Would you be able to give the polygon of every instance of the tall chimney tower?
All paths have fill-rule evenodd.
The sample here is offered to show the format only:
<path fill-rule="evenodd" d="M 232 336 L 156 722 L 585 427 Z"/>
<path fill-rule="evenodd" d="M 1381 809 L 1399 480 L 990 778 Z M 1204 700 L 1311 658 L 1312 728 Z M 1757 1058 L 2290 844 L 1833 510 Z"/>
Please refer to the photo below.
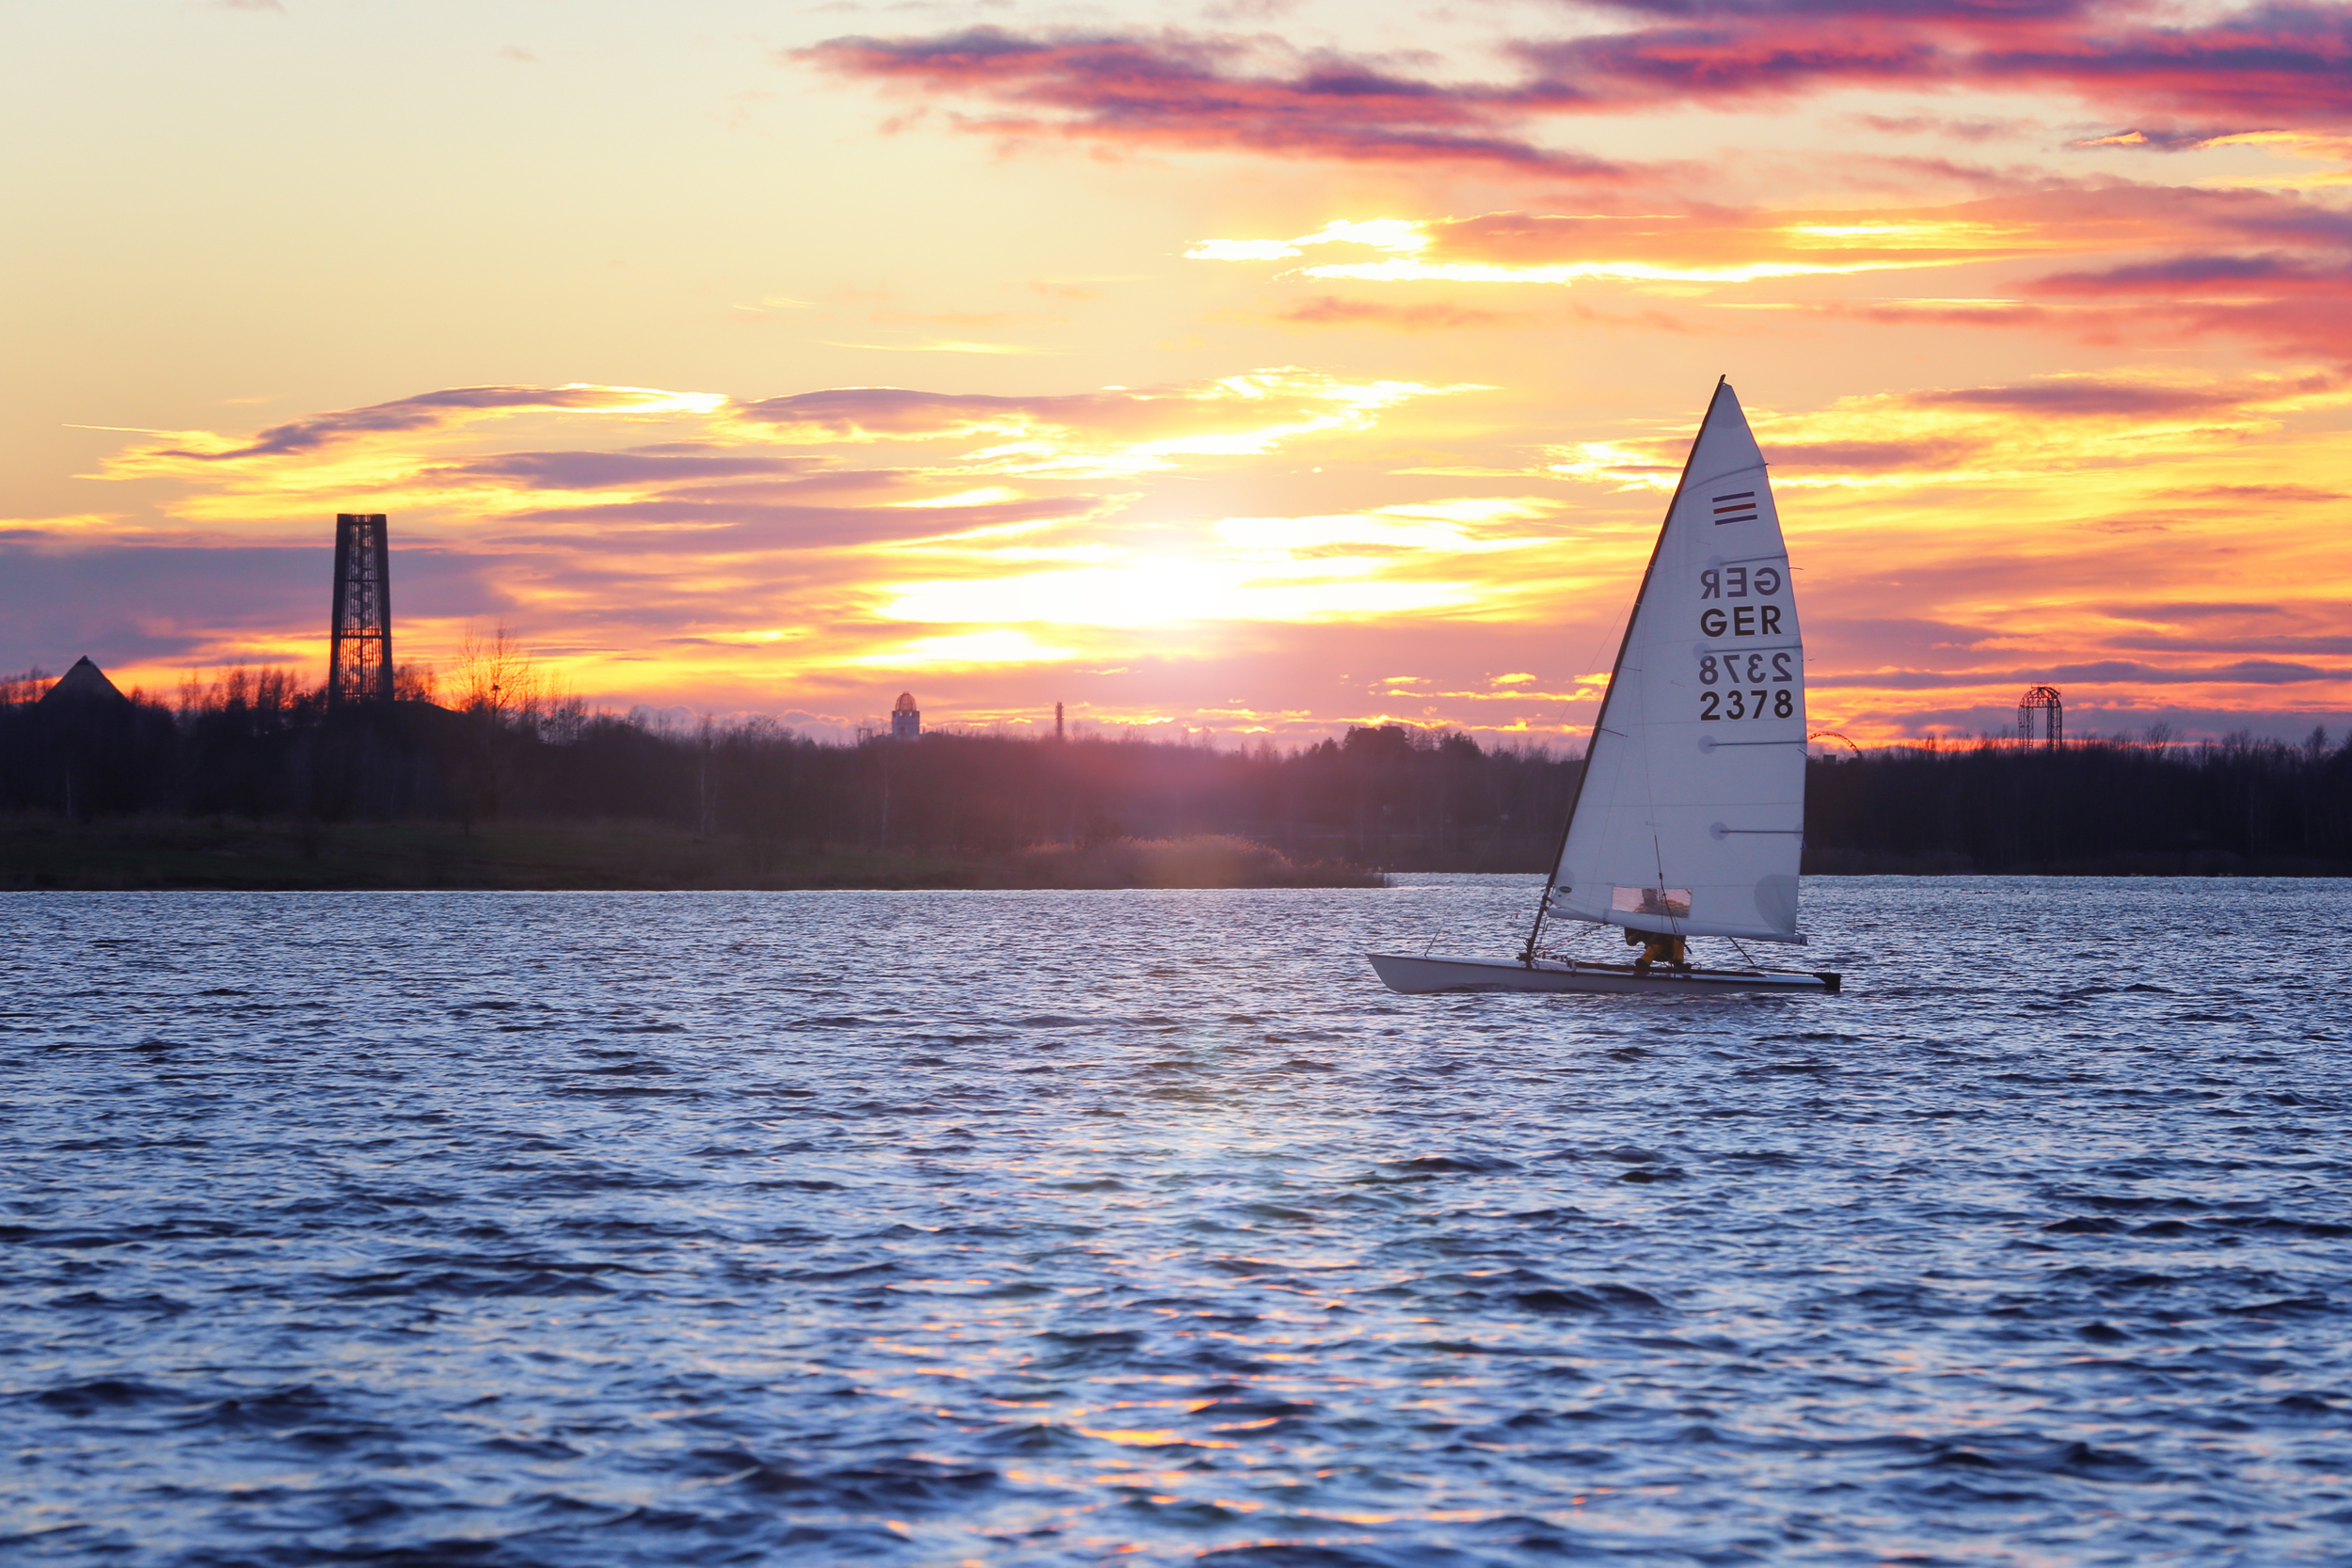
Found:
<path fill-rule="evenodd" d="M 1057 742 L 1064 739 L 1063 704 L 1057 701 L 1056 705 L 1055 715 L 1055 737 Z"/>
<path fill-rule="evenodd" d="M 389 612 L 387 519 L 386 515 L 339 515 L 337 520 L 335 573 L 330 626 L 330 664 L 326 696 L 330 709 L 349 704 L 389 703 L 393 700 L 393 673 Z"/>

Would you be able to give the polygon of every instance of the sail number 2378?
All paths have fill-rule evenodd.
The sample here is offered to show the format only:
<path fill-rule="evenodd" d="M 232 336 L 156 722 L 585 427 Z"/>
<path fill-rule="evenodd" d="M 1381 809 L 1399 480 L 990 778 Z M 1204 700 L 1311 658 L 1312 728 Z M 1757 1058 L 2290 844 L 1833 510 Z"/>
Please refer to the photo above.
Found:
<path fill-rule="evenodd" d="M 1792 650 L 1781 650 L 1765 653 L 1706 655 L 1699 661 L 1700 683 L 1712 689 L 1722 682 L 1728 689 L 1702 691 L 1700 719 L 1705 721 L 1794 717 L 1794 695 L 1790 683 L 1795 679 Z M 1740 689 L 1742 680 L 1756 684 L 1746 689 Z"/>

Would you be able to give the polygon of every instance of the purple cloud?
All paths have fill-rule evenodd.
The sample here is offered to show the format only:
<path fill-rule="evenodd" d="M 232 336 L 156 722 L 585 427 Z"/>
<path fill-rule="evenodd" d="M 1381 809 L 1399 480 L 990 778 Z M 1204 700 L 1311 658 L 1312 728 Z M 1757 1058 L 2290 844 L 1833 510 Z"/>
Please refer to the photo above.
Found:
<path fill-rule="evenodd" d="M 1855 87 L 1985 87 L 2062 92 L 2135 111 L 2182 111 L 2233 124 L 2339 123 L 2352 114 L 2352 14 L 2343 6 L 2273 2 L 2185 27 L 2150 25 L 2140 6 L 2083 0 L 1634 0 L 1613 8 L 1645 23 L 1629 31 L 1565 39 L 1515 40 L 1506 51 L 1522 68 L 1514 81 L 1458 82 L 1429 79 L 1398 63 L 1270 45 L 1264 39 L 1177 30 L 1025 34 L 990 26 L 924 37 L 838 37 L 789 56 L 836 74 L 986 101 L 999 112 L 963 122 L 966 128 L 1355 161 L 1489 164 L 1603 182 L 1629 178 L 1622 165 L 1538 146 L 1526 130 L 1535 117 L 1676 103 L 1727 103 Z"/>
<path fill-rule="evenodd" d="M 443 389 L 379 404 L 316 415 L 267 428 L 246 446 L 218 451 L 162 449 L 150 455 L 215 462 L 304 453 L 361 436 L 419 431 L 442 427 L 469 412 L 586 410 L 604 412 L 671 405 L 675 394 L 644 389 L 594 387 L 555 388 L 495 386 Z"/>
<path fill-rule="evenodd" d="M 1005 114 L 973 122 L 970 128 L 1000 133 L 1040 132 L 1177 147 L 1229 149 L 1352 161 L 1502 165 L 1589 180 L 1616 180 L 1625 170 L 1605 160 L 1538 147 L 1513 127 L 1528 105 L 1517 89 L 1424 81 L 1382 64 L 1328 52 L 1283 52 L 1277 62 L 1261 67 L 1264 40 L 1182 32 L 1019 35 L 994 26 L 912 38 L 841 37 L 795 53 L 793 57 L 840 75 L 983 98 L 1004 106 Z"/>

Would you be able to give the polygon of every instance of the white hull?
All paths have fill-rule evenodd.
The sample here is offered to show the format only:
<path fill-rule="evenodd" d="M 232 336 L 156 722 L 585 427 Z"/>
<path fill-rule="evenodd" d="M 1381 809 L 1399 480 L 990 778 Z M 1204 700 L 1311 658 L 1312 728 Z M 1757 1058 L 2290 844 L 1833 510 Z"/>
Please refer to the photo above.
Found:
<path fill-rule="evenodd" d="M 1392 990 L 1409 994 L 1506 991 L 1635 993 L 1665 995 L 1784 993 L 1836 993 L 1841 977 L 1836 974 L 1654 968 L 1646 974 L 1637 974 L 1630 965 L 1539 959 L 1530 966 L 1518 960 L 1369 954 L 1369 959 L 1384 983 Z"/>

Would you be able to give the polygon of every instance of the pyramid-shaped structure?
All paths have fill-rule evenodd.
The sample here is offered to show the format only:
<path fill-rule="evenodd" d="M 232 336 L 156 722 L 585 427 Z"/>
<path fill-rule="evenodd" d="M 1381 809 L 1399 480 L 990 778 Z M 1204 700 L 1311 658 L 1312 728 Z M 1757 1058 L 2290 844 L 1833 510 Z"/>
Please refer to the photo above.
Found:
<path fill-rule="evenodd" d="M 42 705 L 69 705 L 89 704 L 128 705 L 129 700 L 87 655 L 81 657 L 50 689 L 41 699 Z"/>

